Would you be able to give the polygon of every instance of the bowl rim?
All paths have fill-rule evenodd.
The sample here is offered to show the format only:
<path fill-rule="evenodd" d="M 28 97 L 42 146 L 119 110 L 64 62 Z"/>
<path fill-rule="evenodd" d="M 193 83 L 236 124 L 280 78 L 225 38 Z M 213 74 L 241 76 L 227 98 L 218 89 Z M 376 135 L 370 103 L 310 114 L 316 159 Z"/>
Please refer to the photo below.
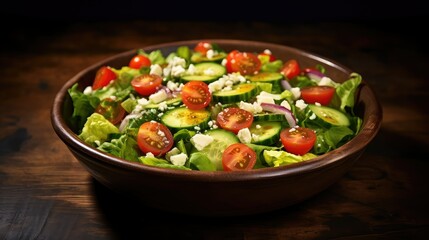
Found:
<path fill-rule="evenodd" d="M 374 92 L 363 78 L 362 82 L 362 87 L 374 100 L 374 105 L 368 117 L 367 121 L 363 121 L 360 132 L 351 140 L 340 147 L 317 157 L 309 160 L 284 166 L 255 169 L 248 171 L 237 171 L 233 172 L 215 171 L 191 171 L 174 169 L 170 169 L 144 165 L 140 163 L 132 162 L 117 157 L 101 151 L 83 142 L 67 125 L 65 121 L 62 117 L 63 104 L 68 93 L 68 89 L 84 75 L 88 72 L 101 66 L 115 59 L 135 53 L 136 49 L 132 49 L 127 51 L 119 53 L 93 64 L 85 68 L 68 80 L 66 82 L 57 93 L 51 108 L 51 123 L 54 130 L 60 139 L 66 144 L 68 148 L 86 155 L 95 161 L 138 172 L 184 179 L 210 182 L 241 181 L 247 181 L 260 179 L 273 178 L 287 175 L 290 176 L 310 172 L 329 165 L 332 163 L 341 161 L 347 155 L 352 155 L 360 151 L 364 150 L 367 146 L 377 134 L 380 128 L 382 120 L 382 108 Z M 164 48 L 186 45 L 193 45 L 200 41 L 209 41 L 214 42 L 220 45 L 225 44 L 253 46 L 263 46 L 267 48 L 281 48 L 286 50 L 323 63 L 338 69 L 349 74 L 353 72 L 350 69 L 339 63 L 334 60 L 297 48 L 275 43 L 256 41 L 229 39 L 194 39 L 189 40 L 169 42 L 147 46 L 139 48 L 148 51 Z"/>

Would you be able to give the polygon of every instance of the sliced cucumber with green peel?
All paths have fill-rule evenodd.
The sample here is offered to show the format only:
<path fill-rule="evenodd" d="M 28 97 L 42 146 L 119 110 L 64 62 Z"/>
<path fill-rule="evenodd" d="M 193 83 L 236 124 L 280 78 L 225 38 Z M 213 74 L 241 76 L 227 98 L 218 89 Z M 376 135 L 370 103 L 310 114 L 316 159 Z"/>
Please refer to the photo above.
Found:
<path fill-rule="evenodd" d="M 311 111 L 316 115 L 316 119 L 313 119 L 313 121 L 317 121 L 320 125 L 329 127 L 330 126 L 346 126 L 346 127 L 350 125 L 350 121 L 348 117 L 342 112 L 333 108 L 325 106 L 321 106 L 310 104 L 308 106 Z"/>
<path fill-rule="evenodd" d="M 193 63 L 210 62 L 218 62 L 220 63 L 227 55 L 227 53 L 223 52 L 218 52 L 218 53 L 214 55 L 210 58 L 209 58 L 206 56 L 204 56 L 199 53 L 194 53 L 191 57 L 191 62 Z"/>
<path fill-rule="evenodd" d="M 186 75 L 182 76 L 181 80 L 185 82 L 194 81 L 202 81 L 208 83 L 212 82 L 218 79 L 224 75 L 226 74 L 226 68 L 223 66 L 217 63 L 209 62 L 205 62 L 203 63 L 199 63 L 194 65 L 195 71 L 194 73 L 190 75 Z"/>
<path fill-rule="evenodd" d="M 257 121 L 254 121 L 249 129 L 252 135 L 252 139 L 251 143 L 255 144 L 264 145 L 273 145 L 278 143 L 280 138 L 280 133 L 282 129 L 282 125 L 281 122 L 258 121 Z"/>
<path fill-rule="evenodd" d="M 257 82 L 266 82 L 279 81 L 283 79 L 284 79 L 284 75 L 280 74 L 282 73 L 274 72 L 261 72 L 255 75 L 245 77 L 250 81 Z"/>
<path fill-rule="evenodd" d="M 211 119 L 211 113 L 206 110 L 191 110 L 186 107 L 180 107 L 168 111 L 162 115 L 161 120 L 162 123 L 171 129 L 175 132 L 181 129 L 190 129 L 195 130 L 195 126 L 203 130 L 208 128 L 208 123 Z"/>
<path fill-rule="evenodd" d="M 281 80 L 283 80 L 285 76 L 280 73 L 276 72 L 260 72 L 260 73 L 250 76 L 246 76 L 246 78 L 252 82 L 264 83 L 268 83 L 272 84 L 271 93 L 281 93 L 282 91 Z"/>
<path fill-rule="evenodd" d="M 169 99 L 164 101 L 160 103 L 151 103 L 144 106 L 144 108 L 148 109 L 159 108 L 163 102 L 168 106 L 178 106 L 182 103 L 182 99 L 181 96 L 177 96 L 177 97 Z"/>
<path fill-rule="evenodd" d="M 199 152 L 205 154 L 216 167 L 216 170 L 221 171 L 223 170 L 222 161 L 222 155 L 225 149 L 232 144 L 240 142 L 237 136 L 233 133 L 226 130 L 220 129 L 214 129 L 203 133 L 212 137 L 214 142 L 212 142 L 201 150 Z"/>
<path fill-rule="evenodd" d="M 216 102 L 220 102 L 224 104 L 227 103 L 234 103 L 242 101 L 247 101 L 256 95 L 256 94 L 258 90 L 256 84 L 243 83 L 242 84 L 234 85 L 231 90 L 223 90 L 216 92 L 214 92 L 212 96 L 214 101 Z"/>
<path fill-rule="evenodd" d="M 285 115 L 284 114 L 274 113 L 259 113 L 254 115 L 254 121 L 271 121 L 269 122 L 276 121 L 286 121 Z"/>

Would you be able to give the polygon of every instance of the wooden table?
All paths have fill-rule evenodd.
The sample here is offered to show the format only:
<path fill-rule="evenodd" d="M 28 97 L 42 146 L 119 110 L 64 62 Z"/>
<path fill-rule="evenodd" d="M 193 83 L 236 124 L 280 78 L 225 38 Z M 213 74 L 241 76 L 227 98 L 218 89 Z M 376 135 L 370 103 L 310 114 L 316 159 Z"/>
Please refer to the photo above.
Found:
<path fill-rule="evenodd" d="M 72 22 L 30 21 L 5 27 L 2 34 L 0 85 L 1 106 L 0 126 L 0 239 L 132 239 L 136 236 L 147 239 L 169 238 L 174 239 L 423 239 L 429 235 L 429 171 L 428 152 L 429 147 L 428 108 L 429 88 L 427 50 L 425 41 L 417 31 L 407 30 L 410 23 L 401 25 L 401 21 L 383 21 L 376 23 L 367 23 L 330 21 L 319 22 L 209 21 L 196 22 L 186 21 L 145 21 L 141 20 Z M 226 218 L 193 218 L 162 212 L 127 202 L 95 181 L 71 154 L 52 129 L 50 121 L 50 108 L 55 94 L 66 81 L 82 69 L 105 58 L 127 50 L 159 43 L 202 38 L 221 38 L 265 41 L 300 48 L 335 60 L 361 74 L 377 93 L 383 107 L 384 117 L 380 132 L 354 167 L 339 181 L 327 190 L 304 202 L 278 211 L 254 216 Z"/>

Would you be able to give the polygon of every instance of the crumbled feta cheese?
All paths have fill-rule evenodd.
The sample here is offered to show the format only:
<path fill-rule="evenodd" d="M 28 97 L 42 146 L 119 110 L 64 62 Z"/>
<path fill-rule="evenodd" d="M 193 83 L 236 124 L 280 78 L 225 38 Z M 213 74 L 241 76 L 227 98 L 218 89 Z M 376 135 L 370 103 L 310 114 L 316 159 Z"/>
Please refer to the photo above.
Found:
<path fill-rule="evenodd" d="M 214 138 L 208 135 L 200 134 L 196 133 L 190 140 L 193 145 L 194 145 L 197 150 L 201 150 L 208 145 L 213 142 Z"/>
<path fill-rule="evenodd" d="M 333 82 L 330 78 L 325 76 L 326 77 L 322 77 L 320 81 L 318 83 L 319 86 L 334 86 Z"/>
<path fill-rule="evenodd" d="M 274 94 L 263 91 L 258 95 L 263 96 L 268 96 L 274 99 L 275 100 L 281 100 L 282 98 L 283 97 L 279 94 Z"/>
<path fill-rule="evenodd" d="M 165 90 L 161 90 L 149 96 L 149 100 L 154 103 L 159 103 L 167 99 L 168 97 L 168 96 Z"/>
<path fill-rule="evenodd" d="M 149 152 L 147 152 L 145 156 L 148 157 L 155 157 L 153 153 Z"/>
<path fill-rule="evenodd" d="M 177 66 L 173 66 L 171 69 L 171 75 L 175 77 L 180 77 L 184 72 L 185 74 L 186 69 L 183 67 L 179 65 Z"/>
<path fill-rule="evenodd" d="M 268 49 L 266 49 L 262 52 L 269 55 L 272 55 L 272 52 Z"/>
<path fill-rule="evenodd" d="M 167 103 L 164 101 L 160 103 L 159 104 L 158 109 L 161 111 L 163 111 L 167 109 L 168 107 Z"/>
<path fill-rule="evenodd" d="M 256 127 L 256 129 L 260 129 L 261 127 L 262 126 L 258 124 L 254 127 Z"/>
<path fill-rule="evenodd" d="M 212 59 L 215 54 L 215 51 L 213 49 L 209 49 L 206 53 L 206 57 L 209 59 Z"/>
<path fill-rule="evenodd" d="M 194 65 L 192 64 L 190 64 L 186 72 L 188 73 L 186 74 L 193 75 L 196 73 L 196 69 Z"/>
<path fill-rule="evenodd" d="M 173 148 L 165 154 L 165 158 L 169 161 L 170 161 L 170 158 L 171 156 L 180 154 L 182 152 L 176 147 Z"/>
<path fill-rule="evenodd" d="M 226 66 L 227 61 L 226 58 L 224 58 L 221 63 L 222 66 Z"/>
<path fill-rule="evenodd" d="M 163 131 L 159 130 L 158 130 L 157 134 L 161 137 L 165 137 L 165 133 Z"/>
<path fill-rule="evenodd" d="M 257 135 L 253 133 L 252 134 L 252 140 L 256 142 L 259 140 L 259 135 Z"/>
<path fill-rule="evenodd" d="M 149 104 L 149 102 L 146 98 L 142 98 L 138 100 L 137 101 L 138 104 L 143 106 Z"/>
<path fill-rule="evenodd" d="M 159 75 L 157 76 L 162 76 L 163 71 L 162 67 L 158 64 L 154 64 L 150 66 L 150 74 Z"/>
<path fill-rule="evenodd" d="M 168 89 L 171 89 L 169 90 L 174 91 L 178 89 L 178 83 L 176 83 L 172 81 L 168 81 L 166 85 Z"/>
<path fill-rule="evenodd" d="M 241 101 L 239 104 L 239 108 L 250 112 L 254 114 L 256 114 L 262 112 L 263 110 L 260 104 L 261 103 L 255 102 L 253 104 Z"/>
<path fill-rule="evenodd" d="M 93 91 L 92 87 L 90 86 L 88 86 L 84 89 L 83 94 L 88 95 L 92 93 Z"/>
<path fill-rule="evenodd" d="M 313 112 L 312 115 L 308 118 L 311 120 L 317 119 L 316 118 L 316 116 Z"/>
<path fill-rule="evenodd" d="M 279 104 L 289 110 L 291 110 L 291 107 L 288 101 L 286 100 L 284 100 Z"/>
<path fill-rule="evenodd" d="M 299 108 L 301 110 L 305 109 L 307 106 L 307 104 L 303 101 L 305 100 L 300 99 L 296 101 L 295 106 Z"/>
<path fill-rule="evenodd" d="M 262 103 L 266 103 L 275 104 L 275 102 L 273 98 L 269 96 L 258 95 L 256 98 L 257 98 L 257 102 L 260 104 Z"/>
<path fill-rule="evenodd" d="M 184 166 L 188 157 L 187 156 L 185 153 L 179 153 L 181 154 L 174 155 L 170 157 L 170 160 L 173 165 L 180 166 Z"/>
<path fill-rule="evenodd" d="M 316 107 L 317 106 L 321 106 L 322 105 L 318 102 L 315 102 Z"/>
<path fill-rule="evenodd" d="M 248 128 L 246 128 L 239 130 L 239 132 L 237 133 L 237 137 L 238 137 L 241 143 L 250 143 L 252 139 L 250 131 Z"/>
<path fill-rule="evenodd" d="M 300 95 L 301 97 L 301 92 L 299 87 L 293 87 L 295 88 L 291 88 L 290 91 L 292 93 L 295 100 L 298 99 L 299 99 Z"/>

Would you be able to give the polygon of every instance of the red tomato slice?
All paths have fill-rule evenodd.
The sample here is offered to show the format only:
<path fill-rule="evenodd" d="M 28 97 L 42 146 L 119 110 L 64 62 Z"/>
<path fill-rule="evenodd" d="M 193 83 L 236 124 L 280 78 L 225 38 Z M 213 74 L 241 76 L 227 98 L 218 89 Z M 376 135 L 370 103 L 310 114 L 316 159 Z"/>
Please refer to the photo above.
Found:
<path fill-rule="evenodd" d="M 202 41 L 203 42 L 199 42 L 194 48 L 194 51 L 197 52 L 198 52 L 205 56 L 206 55 L 208 50 L 212 49 L 212 47 L 211 43 Z"/>
<path fill-rule="evenodd" d="M 284 63 L 284 64 L 280 72 L 286 77 L 290 80 L 297 76 L 300 72 L 300 67 L 298 63 L 295 59 L 291 59 Z"/>
<path fill-rule="evenodd" d="M 158 75 L 152 74 L 143 74 L 136 77 L 131 81 L 131 85 L 132 85 L 136 92 L 143 96 L 148 96 L 154 93 L 158 90 L 158 87 L 161 86 L 162 82 L 162 78 Z"/>
<path fill-rule="evenodd" d="M 228 74 L 229 73 L 236 72 L 240 72 L 241 75 L 253 75 L 257 73 L 260 69 L 261 67 L 261 62 L 257 56 L 258 55 L 248 52 L 240 52 L 236 50 L 234 50 L 228 54 L 227 58 L 226 66 Z"/>
<path fill-rule="evenodd" d="M 116 79 L 117 77 L 115 73 L 108 67 L 107 66 L 103 66 L 97 71 L 93 84 L 92 89 L 95 90 L 96 90 L 103 87 L 108 85 L 111 81 Z"/>
<path fill-rule="evenodd" d="M 321 104 L 322 105 L 328 105 L 333 97 L 335 92 L 335 88 L 330 86 L 308 86 L 310 87 L 305 87 L 301 89 L 301 98 L 307 103 L 313 104 L 317 102 Z"/>
<path fill-rule="evenodd" d="M 151 65 L 151 60 L 147 57 L 143 55 L 136 55 L 131 59 L 129 63 L 129 67 L 136 69 L 139 69 L 143 67 L 150 67 Z"/>
<path fill-rule="evenodd" d="M 237 134 L 241 129 L 248 128 L 252 125 L 253 119 L 253 115 L 251 112 L 238 108 L 232 107 L 222 110 L 217 116 L 217 122 L 221 128 L 225 129 L 226 130 L 231 131 Z"/>
<path fill-rule="evenodd" d="M 310 151 L 313 147 L 315 143 L 316 139 L 316 135 L 314 130 L 307 128 L 301 127 L 296 128 L 287 128 L 282 130 L 280 134 L 280 139 L 286 151 L 298 155 L 303 155 Z"/>
<path fill-rule="evenodd" d="M 251 170 L 255 166 L 257 157 L 255 151 L 246 145 L 242 143 L 235 143 L 226 148 L 222 156 L 222 163 L 224 171 L 234 171 Z"/>
<path fill-rule="evenodd" d="M 100 114 L 102 115 L 113 124 L 115 125 L 119 123 L 124 118 L 126 113 L 122 106 L 120 102 L 116 101 L 111 98 L 104 98 L 100 103 L 97 107 L 96 106 L 95 112 Z"/>
<path fill-rule="evenodd" d="M 168 128 L 164 125 L 158 122 L 150 121 L 151 122 L 146 122 L 141 125 L 138 132 L 137 137 L 137 143 L 139 147 L 142 152 L 146 153 L 150 152 L 156 156 L 161 156 L 168 152 L 172 147 L 174 143 L 172 134 Z"/>
<path fill-rule="evenodd" d="M 211 101 L 211 94 L 210 92 L 207 84 L 203 82 L 197 81 L 190 81 L 183 86 L 181 95 L 183 103 L 190 109 L 195 110 L 199 110 L 204 108 L 208 106 Z"/>

